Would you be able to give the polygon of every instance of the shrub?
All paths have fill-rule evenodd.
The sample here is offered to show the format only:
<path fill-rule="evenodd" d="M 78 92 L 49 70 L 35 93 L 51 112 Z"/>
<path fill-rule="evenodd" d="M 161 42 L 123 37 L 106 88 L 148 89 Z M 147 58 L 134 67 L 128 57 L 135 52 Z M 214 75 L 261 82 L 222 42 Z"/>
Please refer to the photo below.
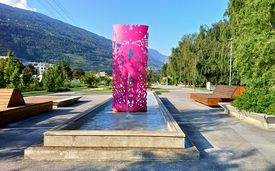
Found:
<path fill-rule="evenodd" d="M 92 71 L 93 72 L 88 72 L 84 74 L 86 75 L 81 77 L 81 81 L 83 81 L 87 86 L 88 87 L 97 87 L 97 85 L 100 81 L 100 78 L 96 76 L 94 72 Z"/>
<path fill-rule="evenodd" d="M 107 73 L 104 79 L 104 84 L 105 86 L 109 86 L 111 82 L 111 81 L 110 77 Z"/>
<path fill-rule="evenodd" d="M 20 83 L 20 77 L 19 68 L 16 68 L 13 72 L 10 78 L 11 85 L 10 83 L 9 87 L 12 88 L 18 88 Z"/>
<path fill-rule="evenodd" d="M 275 115 L 275 91 L 267 88 L 252 88 L 254 89 L 249 89 L 242 95 L 237 96 L 235 100 L 231 102 L 231 105 L 235 107 L 240 110 L 243 110 L 258 113 L 263 113 L 271 115 Z"/>

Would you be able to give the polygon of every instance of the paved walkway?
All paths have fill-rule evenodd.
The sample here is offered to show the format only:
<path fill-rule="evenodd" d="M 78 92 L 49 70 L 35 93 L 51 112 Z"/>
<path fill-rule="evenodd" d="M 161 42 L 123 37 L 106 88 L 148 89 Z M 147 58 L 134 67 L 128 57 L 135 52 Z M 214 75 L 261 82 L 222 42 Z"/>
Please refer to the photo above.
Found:
<path fill-rule="evenodd" d="M 168 93 L 161 93 L 158 95 L 179 124 L 182 129 L 200 151 L 201 155 L 201 161 L 172 162 L 152 161 L 53 161 L 33 161 L 23 160 L 23 150 L 43 138 L 43 133 L 51 128 L 110 97 L 112 94 L 81 94 L 83 97 L 78 104 L 73 105 L 69 107 L 58 108 L 45 113 L 5 125 L 0 127 L 0 170 L 98 170 L 180 170 L 275 170 L 275 130 L 267 130 L 243 122 L 233 117 L 224 114 L 222 108 L 210 108 L 195 102 L 188 97 L 192 93 L 194 89 L 165 86 L 160 87 L 171 91 Z M 66 93 L 60 93 L 60 95 L 76 95 L 72 92 Z M 207 92 L 199 90 L 196 92 Z"/>

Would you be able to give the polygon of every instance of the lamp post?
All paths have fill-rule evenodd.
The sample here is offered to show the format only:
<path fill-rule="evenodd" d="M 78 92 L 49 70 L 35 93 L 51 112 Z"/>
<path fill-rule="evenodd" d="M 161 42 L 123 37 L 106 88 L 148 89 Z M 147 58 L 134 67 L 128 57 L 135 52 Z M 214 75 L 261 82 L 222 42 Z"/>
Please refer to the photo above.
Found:
<path fill-rule="evenodd" d="M 194 91 L 196 91 L 195 86 L 196 88 L 196 58 L 197 56 L 195 54 L 195 68 L 194 81 Z"/>
<path fill-rule="evenodd" d="M 231 45 L 230 54 L 230 67 L 229 80 L 229 85 L 231 85 L 231 74 L 232 60 L 232 44 L 233 38 L 229 39 L 227 39 L 231 41 Z"/>
<path fill-rule="evenodd" d="M 180 84 L 181 82 L 181 62 L 180 64 Z"/>
<path fill-rule="evenodd" d="M 168 84 L 168 65 L 167 67 L 167 76 L 166 83 L 166 87 Z"/>

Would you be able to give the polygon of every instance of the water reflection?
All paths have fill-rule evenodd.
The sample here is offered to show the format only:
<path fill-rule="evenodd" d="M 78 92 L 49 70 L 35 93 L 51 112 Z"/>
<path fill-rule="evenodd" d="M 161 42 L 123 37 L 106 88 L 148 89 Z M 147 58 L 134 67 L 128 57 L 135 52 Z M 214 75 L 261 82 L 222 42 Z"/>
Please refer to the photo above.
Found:
<path fill-rule="evenodd" d="M 111 104 L 105 108 L 105 109 L 98 113 L 93 117 L 88 119 L 88 121 L 82 125 L 79 129 L 80 130 L 123 130 L 146 131 L 167 131 L 166 124 L 165 120 L 162 115 L 158 108 L 158 106 L 154 99 L 154 97 L 152 94 L 148 94 L 147 99 L 147 112 L 129 112 L 131 117 L 124 117 L 128 114 L 125 112 L 112 112 L 112 106 Z"/>

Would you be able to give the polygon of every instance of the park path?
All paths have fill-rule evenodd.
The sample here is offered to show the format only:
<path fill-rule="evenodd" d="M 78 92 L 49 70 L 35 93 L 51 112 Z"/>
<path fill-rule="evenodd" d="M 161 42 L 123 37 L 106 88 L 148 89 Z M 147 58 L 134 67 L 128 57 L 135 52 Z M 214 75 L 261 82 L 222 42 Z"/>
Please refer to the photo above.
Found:
<path fill-rule="evenodd" d="M 208 91 L 196 90 L 196 92 L 192 89 L 188 88 L 183 88 L 172 86 L 160 86 L 160 87 L 169 91 L 171 93 L 161 93 L 159 96 L 176 120 L 182 129 L 187 135 L 199 150 L 201 154 L 201 164 L 218 169 L 256 170 L 275 170 L 275 130 L 267 130 L 244 122 L 224 113 L 222 108 L 212 108 L 196 102 L 190 98 L 190 93 L 201 93 L 201 92 L 208 93 Z"/>
<path fill-rule="evenodd" d="M 177 170 L 275 170 L 275 152 L 274 148 L 275 140 L 275 130 L 267 130 L 243 122 L 235 118 L 223 113 L 222 108 L 211 108 L 195 102 L 189 98 L 191 93 L 193 93 L 193 89 L 170 86 L 159 86 L 169 91 L 169 93 L 159 93 L 159 96 L 167 108 L 175 118 L 181 128 L 198 149 L 201 155 L 200 161 L 187 161 L 181 162 L 173 161 L 169 162 L 157 161 L 33 161 L 23 160 L 23 150 L 30 146 L 43 138 L 43 132 L 44 132 L 64 121 L 111 97 L 111 94 L 81 94 L 83 97 L 80 102 L 71 106 L 59 108 L 38 115 L 5 125 L 0 127 L 0 170 L 59 170 L 154 170 L 158 171 Z M 76 95 L 71 92 L 67 94 L 65 92 L 58 95 Z M 197 90 L 197 92 L 201 92 L 210 93 L 206 91 Z"/>

